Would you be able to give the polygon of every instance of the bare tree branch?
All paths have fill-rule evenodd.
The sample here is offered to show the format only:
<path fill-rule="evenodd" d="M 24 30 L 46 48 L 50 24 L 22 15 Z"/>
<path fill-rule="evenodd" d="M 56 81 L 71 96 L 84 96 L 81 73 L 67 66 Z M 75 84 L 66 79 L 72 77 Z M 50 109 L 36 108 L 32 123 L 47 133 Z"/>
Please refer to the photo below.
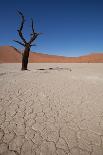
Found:
<path fill-rule="evenodd" d="M 34 23 L 32 18 L 31 17 L 32 27 L 33 35 L 35 33 L 34 28 Z"/>
<path fill-rule="evenodd" d="M 12 41 L 16 42 L 25 47 L 25 44 L 21 43 L 20 41 L 14 40 Z"/>
<path fill-rule="evenodd" d="M 35 32 L 34 29 L 34 24 L 33 19 L 31 19 L 32 25 L 32 31 L 31 36 L 32 36 L 29 42 L 30 45 L 37 37 L 40 33 Z"/>
<path fill-rule="evenodd" d="M 22 20 L 20 28 L 20 31 L 22 31 L 25 20 L 25 18 L 23 14 L 21 14 L 23 13 L 17 10 L 18 14 L 21 16 Z"/>
<path fill-rule="evenodd" d="M 20 15 L 22 19 L 20 27 L 17 31 L 18 31 L 20 37 L 25 44 L 27 43 L 24 37 L 23 38 L 22 30 L 24 25 L 25 19 L 23 14 L 21 13 L 23 12 L 17 11 L 19 15 Z"/>

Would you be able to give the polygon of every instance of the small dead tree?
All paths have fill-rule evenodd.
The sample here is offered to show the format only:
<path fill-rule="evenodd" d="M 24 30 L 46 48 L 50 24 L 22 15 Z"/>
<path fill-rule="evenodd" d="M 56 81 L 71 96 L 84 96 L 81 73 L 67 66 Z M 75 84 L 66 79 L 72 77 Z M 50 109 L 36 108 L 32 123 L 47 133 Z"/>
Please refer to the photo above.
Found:
<path fill-rule="evenodd" d="M 31 21 L 32 26 L 31 24 L 32 29 L 32 33 L 30 34 L 31 36 L 30 41 L 29 39 L 28 43 L 24 37 L 22 32 L 25 20 L 24 15 L 21 13 L 23 12 L 17 11 L 19 15 L 20 15 L 22 20 L 21 19 L 21 24 L 19 29 L 17 30 L 20 37 L 22 41 L 22 42 L 16 40 L 12 40 L 14 41 L 25 47 L 24 50 L 23 54 L 22 55 L 22 70 L 27 70 L 28 61 L 29 55 L 30 50 L 31 46 L 36 46 L 31 43 L 38 37 L 38 35 L 42 34 L 40 33 L 35 32 L 34 27 L 34 23 L 32 18 Z"/>

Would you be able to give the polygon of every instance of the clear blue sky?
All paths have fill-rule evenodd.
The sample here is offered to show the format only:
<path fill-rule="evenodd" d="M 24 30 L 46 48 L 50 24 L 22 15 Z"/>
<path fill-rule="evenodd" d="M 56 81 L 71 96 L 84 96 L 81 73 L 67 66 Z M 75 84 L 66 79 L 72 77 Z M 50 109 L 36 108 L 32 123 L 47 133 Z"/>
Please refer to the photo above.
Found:
<path fill-rule="evenodd" d="M 93 52 L 103 52 L 103 0 L 0 0 L 0 46 L 3 45 L 9 45 L 14 46 L 17 48 L 22 49 L 23 47 L 18 44 L 15 43 L 11 40 L 16 39 L 20 40 L 20 39 L 17 33 L 17 29 L 19 25 L 20 21 L 20 17 L 17 15 L 16 10 L 18 9 L 24 13 L 26 20 L 24 29 L 24 33 L 26 38 L 29 39 L 29 35 L 31 31 L 31 25 L 30 20 L 31 16 L 34 20 L 35 22 L 36 32 L 40 32 L 44 33 L 36 40 L 36 46 L 31 49 L 33 51 L 44 53 L 46 53 L 56 55 L 73 56 L 77 56 L 87 54 Z"/>

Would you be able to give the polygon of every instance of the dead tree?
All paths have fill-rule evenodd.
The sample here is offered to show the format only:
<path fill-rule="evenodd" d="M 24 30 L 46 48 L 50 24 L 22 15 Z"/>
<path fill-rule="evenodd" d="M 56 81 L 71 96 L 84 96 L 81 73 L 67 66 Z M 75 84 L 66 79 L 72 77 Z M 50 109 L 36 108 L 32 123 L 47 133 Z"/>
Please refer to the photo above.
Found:
<path fill-rule="evenodd" d="M 31 46 L 36 46 L 31 43 L 38 37 L 38 35 L 42 34 L 40 33 L 35 32 L 34 27 L 34 23 L 32 18 L 31 21 L 32 26 L 31 24 L 32 30 L 31 37 L 29 41 L 27 42 L 25 38 L 24 37 L 22 32 L 25 20 L 24 15 L 21 13 L 23 12 L 17 11 L 19 15 L 20 15 L 22 20 L 21 19 L 21 24 L 18 30 L 17 30 L 20 37 L 22 41 L 22 42 L 15 40 L 14 41 L 18 43 L 23 46 L 24 46 L 24 51 L 22 55 L 22 70 L 27 70 L 28 60 Z"/>

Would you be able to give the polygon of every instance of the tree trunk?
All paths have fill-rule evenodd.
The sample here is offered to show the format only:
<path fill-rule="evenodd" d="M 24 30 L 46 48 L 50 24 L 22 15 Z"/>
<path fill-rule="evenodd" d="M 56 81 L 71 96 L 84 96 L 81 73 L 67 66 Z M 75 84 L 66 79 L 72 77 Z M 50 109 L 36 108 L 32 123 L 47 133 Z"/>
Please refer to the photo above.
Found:
<path fill-rule="evenodd" d="M 30 49 L 29 47 L 26 47 L 23 54 L 22 59 L 22 70 L 27 70 L 28 62 L 29 55 Z"/>

